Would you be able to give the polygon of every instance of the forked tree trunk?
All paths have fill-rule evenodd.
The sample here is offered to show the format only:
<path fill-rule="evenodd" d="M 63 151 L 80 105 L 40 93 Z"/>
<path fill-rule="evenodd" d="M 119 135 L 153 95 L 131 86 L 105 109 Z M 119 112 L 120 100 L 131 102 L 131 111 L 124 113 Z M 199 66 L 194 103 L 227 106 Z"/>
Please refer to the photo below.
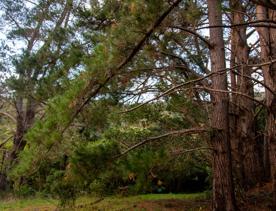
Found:
<path fill-rule="evenodd" d="M 219 92 L 219 90 L 226 91 L 227 89 L 227 80 L 226 73 L 220 74 L 219 72 L 225 69 L 225 53 L 223 35 L 223 29 L 220 27 L 214 28 L 210 27 L 210 37 L 213 48 L 210 49 L 211 55 L 211 69 L 214 74 L 212 78 L 212 88 L 216 90 L 212 94 L 213 109 L 211 119 L 212 129 L 211 142 L 213 149 L 213 201 L 212 206 L 214 211 L 233 211 L 237 210 L 236 207 L 232 175 L 231 156 L 229 134 L 229 119 L 228 117 L 229 97 L 227 93 Z M 209 25 L 222 25 L 221 1 L 217 0 L 208 0 L 208 9 Z"/>
<path fill-rule="evenodd" d="M 271 64 L 262 67 L 264 77 L 264 81 L 265 85 L 271 89 L 272 91 L 265 89 L 265 98 L 267 109 L 267 116 L 265 132 L 265 137 L 268 147 L 270 162 L 271 177 L 273 185 L 273 206 L 272 210 L 276 210 L 276 99 L 275 95 L 276 91 L 276 64 Z M 271 28 L 266 27 L 258 27 L 257 29 L 259 34 L 261 51 L 261 60 L 264 62 L 268 62 L 272 59 L 276 59 L 276 30 Z M 256 13 L 258 20 L 265 20 L 269 19 L 272 20 L 276 20 L 276 16 L 275 11 L 270 11 L 266 8 L 260 5 L 257 5 Z"/>

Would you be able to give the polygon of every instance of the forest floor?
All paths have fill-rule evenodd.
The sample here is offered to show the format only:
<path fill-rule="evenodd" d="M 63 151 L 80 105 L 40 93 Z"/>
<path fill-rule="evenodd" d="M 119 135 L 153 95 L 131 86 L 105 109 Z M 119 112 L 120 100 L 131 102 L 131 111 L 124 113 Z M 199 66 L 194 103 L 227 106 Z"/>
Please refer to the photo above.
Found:
<path fill-rule="evenodd" d="M 178 211 L 180 210 L 195 211 L 199 210 L 204 211 L 209 209 L 210 201 L 206 197 L 206 193 L 196 193 L 194 194 L 154 194 L 142 195 L 126 197 L 122 197 L 118 196 L 114 197 L 99 198 L 93 197 L 82 197 L 77 200 L 74 208 L 68 208 L 64 210 L 89 211 L 134 211 Z M 18 199 L 13 198 L 0 201 L 0 210 L 7 211 L 55 211 L 63 209 L 58 208 L 58 201 L 53 199 L 46 199 L 35 197 L 36 198 Z"/>
<path fill-rule="evenodd" d="M 207 193 L 195 193 L 191 194 L 152 194 L 132 196 L 116 196 L 100 198 L 91 196 L 80 197 L 76 201 L 74 208 L 61 209 L 58 205 L 58 200 L 46 198 L 37 197 L 21 199 L 16 199 L 12 197 L 8 197 L 4 200 L 0 200 L 0 211 L 74 211 L 146 211 L 210 211 L 211 203 Z M 240 199 L 238 205 L 242 211 L 271 211 L 270 204 L 271 206 L 271 195 L 268 187 L 262 185 L 262 187 L 252 189 L 246 193 L 246 198 Z"/>

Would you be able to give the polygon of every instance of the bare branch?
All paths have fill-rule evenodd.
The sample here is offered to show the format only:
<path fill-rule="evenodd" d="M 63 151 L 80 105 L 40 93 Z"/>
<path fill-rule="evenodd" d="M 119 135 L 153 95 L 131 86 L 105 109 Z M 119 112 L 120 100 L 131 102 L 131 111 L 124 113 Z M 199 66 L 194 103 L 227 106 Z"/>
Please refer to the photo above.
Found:
<path fill-rule="evenodd" d="M 200 147 L 196 148 L 190 149 L 181 150 L 173 152 L 170 153 L 174 156 L 178 156 L 182 154 L 196 151 L 207 150 L 213 150 L 213 148 L 209 147 Z"/>
<path fill-rule="evenodd" d="M 116 158 L 117 158 L 121 157 L 125 155 L 131 151 L 148 143 L 151 142 L 164 138 L 169 136 L 182 135 L 188 135 L 207 132 L 209 131 L 205 128 L 189 128 L 191 129 L 186 129 L 174 131 L 169 132 L 158 136 L 152 137 L 151 137 L 136 144 L 124 151 L 122 153 L 115 157 Z"/>
<path fill-rule="evenodd" d="M 37 6 L 39 5 L 35 2 L 30 0 L 24 0 L 27 2 L 36 6 Z"/>
<path fill-rule="evenodd" d="M 276 28 L 276 21 L 268 19 L 269 20 L 260 20 L 252 21 L 244 23 L 228 25 L 212 25 L 200 27 L 195 30 L 198 30 L 213 28 L 231 28 L 244 26 L 253 27 L 263 27 Z"/>
<path fill-rule="evenodd" d="M 197 37 L 201 40 L 210 48 L 212 48 L 212 44 L 209 42 L 210 41 L 206 39 L 202 36 L 196 32 L 192 30 L 179 26 L 174 26 L 171 28 L 179 29 L 183 31 L 187 32 Z"/>
<path fill-rule="evenodd" d="M 246 66 L 250 67 L 260 67 L 270 65 L 276 63 L 276 59 L 271 59 L 273 60 L 267 62 L 256 64 L 252 64 Z"/>
<path fill-rule="evenodd" d="M 5 116 L 7 117 L 15 123 L 16 123 L 16 118 L 14 117 L 10 114 L 6 112 L 0 111 L 0 115 Z"/>
<path fill-rule="evenodd" d="M 215 73 L 216 72 L 212 72 L 202 77 L 192 80 L 176 85 L 159 95 L 143 103 L 125 111 L 119 112 L 121 113 L 125 113 L 133 111 L 147 104 L 170 94 L 176 90 L 188 85 L 199 82 L 206 79 L 213 75 L 217 75 L 225 73 L 225 71 L 229 70 L 233 70 L 245 64 L 241 64 L 230 68 L 226 68 L 219 71 Z M 276 59 L 269 62 L 267 62 L 258 64 L 254 64 L 246 65 L 244 66 L 251 67 L 260 67 L 273 64 L 274 63 L 276 63 Z M 262 85 L 271 92 L 275 94 L 270 87 L 268 87 L 262 82 L 249 76 L 241 75 L 241 76 L 252 79 L 253 80 L 256 82 L 260 83 Z M 258 105 L 259 104 L 265 105 L 263 103 L 253 98 L 254 101 L 257 101 Z M 235 94 L 239 94 L 244 96 L 245 94 L 236 92 L 238 93 Z M 240 74 L 234 71 L 232 71 L 236 74 L 240 75 Z M 251 97 L 247 95 L 246 95 L 246 97 Z M 206 87 L 205 87 L 206 89 L 208 88 Z M 230 92 L 233 93 L 235 92 Z"/>
<path fill-rule="evenodd" d="M 243 93 L 234 91 L 222 90 L 210 88 L 208 87 L 198 86 L 196 87 L 192 87 L 195 89 L 199 89 L 206 90 L 214 92 L 226 93 L 230 93 L 240 95 L 245 97 L 255 102 L 264 106 L 265 107 L 267 107 L 264 103 L 258 100 L 257 100 L 250 96 Z"/>
<path fill-rule="evenodd" d="M 159 99 L 164 96 L 166 96 L 173 92 L 175 90 L 184 87 L 182 86 L 187 86 L 187 85 L 195 83 L 203 80 L 209 77 L 214 74 L 216 73 L 213 72 L 211 73 L 206 75 L 206 76 L 196 79 L 185 82 L 178 85 L 174 86 L 161 94 L 143 103 L 128 110 L 121 112 L 119 113 L 125 113 L 133 111 L 153 101 Z"/>
<path fill-rule="evenodd" d="M 242 77 L 247 78 L 260 84 L 266 89 L 272 93 L 274 96 L 275 94 L 271 88 L 269 87 L 264 83 L 263 82 L 256 79 L 252 77 L 247 75 L 241 74 L 239 72 L 235 71 L 233 71 L 233 73 Z"/>
<path fill-rule="evenodd" d="M 10 136 L 0 144 L 0 148 L 2 148 L 12 137 L 13 139 L 13 135 Z"/>

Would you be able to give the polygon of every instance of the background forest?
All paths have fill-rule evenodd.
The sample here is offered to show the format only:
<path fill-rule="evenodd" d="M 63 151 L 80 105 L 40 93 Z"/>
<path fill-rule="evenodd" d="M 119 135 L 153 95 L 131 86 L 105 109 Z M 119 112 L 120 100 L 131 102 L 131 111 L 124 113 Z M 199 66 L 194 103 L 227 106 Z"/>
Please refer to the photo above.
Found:
<path fill-rule="evenodd" d="M 207 192 L 212 201 L 212 210 L 223 211 L 246 210 L 243 205 L 248 203 L 248 193 L 254 189 L 257 197 L 266 202 L 261 210 L 276 210 L 276 43 L 276 2 L 264 0 L 226 1 L 210 0 L 28 0 L 0 0 L 0 123 L 0 189 L 3 196 L 9 193 L 19 197 L 40 194 L 46 197 L 58 197 L 63 205 L 79 196 L 93 193 L 102 196 L 119 194 L 128 195 L 147 193 L 160 193 Z"/>

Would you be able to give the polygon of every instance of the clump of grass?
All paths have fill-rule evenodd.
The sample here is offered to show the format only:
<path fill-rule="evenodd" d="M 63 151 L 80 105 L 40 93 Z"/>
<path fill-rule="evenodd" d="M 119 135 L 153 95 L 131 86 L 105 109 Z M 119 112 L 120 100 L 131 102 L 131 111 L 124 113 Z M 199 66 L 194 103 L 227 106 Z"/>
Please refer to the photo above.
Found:
<path fill-rule="evenodd" d="M 205 199 L 209 196 L 204 191 L 203 193 L 181 194 L 149 194 L 133 196 L 126 197 L 118 196 L 112 196 L 104 198 L 104 199 L 93 196 L 86 196 L 80 197 L 76 200 L 75 205 L 75 210 L 81 211 L 98 210 L 127 210 L 134 207 L 138 204 L 146 201 L 159 200 L 179 199 L 180 200 L 192 200 L 190 201 L 201 199 Z M 52 211 L 56 210 L 59 204 L 58 200 L 46 198 L 38 197 L 32 197 L 34 198 L 16 199 L 13 198 L 0 201 L 0 210 L 6 211 L 13 210 L 19 211 L 22 210 L 43 210 L 47 209 L 48 211 Z M 70 210 L 74 210 L 71 206 Z"/>
<path fill-rule="evenodd" d="M 32 197 L 34 198 L 27 198 L 21 199 L 11 198 L 0 201 L 0 210 L 19 210 L 28 207 L 32 208 L 44 206 L 42 207 L 49 207 L 49 210 L 54 209 L 55 209 L 58 203 L 58 201 L 53 199 L 36 197 Z"/>

